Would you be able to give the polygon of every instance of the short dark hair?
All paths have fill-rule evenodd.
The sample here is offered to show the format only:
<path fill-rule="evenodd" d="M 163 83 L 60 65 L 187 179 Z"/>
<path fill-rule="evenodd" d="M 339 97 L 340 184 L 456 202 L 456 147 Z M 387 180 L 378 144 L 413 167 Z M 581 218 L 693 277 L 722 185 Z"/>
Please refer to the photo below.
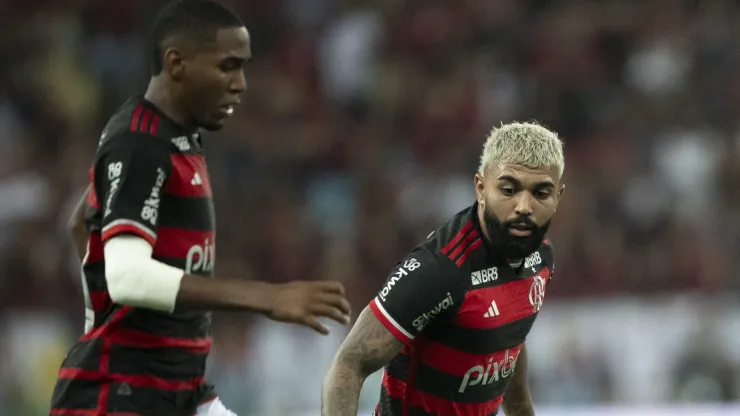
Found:
<path fill-rule="evenodd" d="M 214 40 L 218 29 L 243 27 L 244 23 L 234 12 L 225 6 L 212 0 L 175 0 L 167 5 L 158 13 L 151 33 L 150 46 L 150 70 L 152 75 L 159 74 L 163 68 L 163 52 L 162 47 L 165 40 L 174 35 L 184 35 L 195 43 L 206 43 Z"/>

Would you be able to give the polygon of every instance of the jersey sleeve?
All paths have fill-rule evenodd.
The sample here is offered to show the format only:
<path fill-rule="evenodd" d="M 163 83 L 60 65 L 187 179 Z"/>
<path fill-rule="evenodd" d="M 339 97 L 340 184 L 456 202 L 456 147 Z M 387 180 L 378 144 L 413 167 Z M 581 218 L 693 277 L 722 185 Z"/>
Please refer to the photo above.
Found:
<path fill-rule="evenodd" d="M 156 242 L 162 189 L 166 183 L 172 169 L 170 153 L 165 143 L 156 138 L 139 135 L 132 135 L 128 137 L 115 138 L 102 146 L 94 170 L 96 190 L 103 210 L 102 229 L 102 237 L 103 243 L 118 234 L 133 234 L 143 238 L 153 246 Z"/>
<path fill-rule="evenodd" d="M 421 250 L 416 250 L 400 262 L 390 274 L 375 298 L 370 302 L 369 307 L 380 322 L 401 341 L 406 344 L 411 344 L 417 335 L 430 324 L 452 312 L 456 309 L 455 291 L 453 286 L 454 278 L 444 271 L 449 269 L 449 265 L 442 264 L 443 260 L 436 259 L 431 253 Z"/>

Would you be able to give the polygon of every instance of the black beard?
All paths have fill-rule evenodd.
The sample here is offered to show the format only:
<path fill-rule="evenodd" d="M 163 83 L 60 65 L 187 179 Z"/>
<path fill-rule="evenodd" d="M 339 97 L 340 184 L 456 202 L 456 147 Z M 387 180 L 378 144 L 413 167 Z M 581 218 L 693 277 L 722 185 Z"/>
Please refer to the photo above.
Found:
<path fill-rule="evenodd" d="M 550 221 L 539 227 L 527 217 L 522 217 L 504 222 L 501 222 L 490 210 L 483 208 L 483 215 L 486 229 L 492 245 L 497 250 L 507 259 L 522 259 L 528 256 L 538 249 L 542 242 L 550 225 Z M 510 232 L 511 225 L 516 223 L 525 223 L 531 230 L 530 235 L 525 237 L 514 236 Z"/>

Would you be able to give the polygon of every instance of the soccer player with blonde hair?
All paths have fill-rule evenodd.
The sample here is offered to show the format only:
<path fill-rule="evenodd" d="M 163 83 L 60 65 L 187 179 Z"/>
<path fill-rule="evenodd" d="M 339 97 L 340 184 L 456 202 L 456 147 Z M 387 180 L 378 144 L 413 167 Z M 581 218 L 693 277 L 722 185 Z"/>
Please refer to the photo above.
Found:
<path fill-rule="evenodd" d="M 525 340 L 543 303 L 547 286 L 554 272 L 554 257 L 551 243 L 545 236 L 564 190 L 562 179 L 564 168 L 563 143 L 555 133 L 535 123 L 510 123 L 494 128 L 486 140 L 474 180 L 477 200 L 433 232 L 396 265 L 375 297 L 365 309 L 337 353 L 324 381 L 322 399 L 322 416 L 356 415 L 361 387 L 366 377 L 384 367 L 381 395 L 374 414 L 380 416 L 439 415 L 495 415 L 502 407 L 507 416 L 527 416 L 535 414 L 528 389 Z"/>

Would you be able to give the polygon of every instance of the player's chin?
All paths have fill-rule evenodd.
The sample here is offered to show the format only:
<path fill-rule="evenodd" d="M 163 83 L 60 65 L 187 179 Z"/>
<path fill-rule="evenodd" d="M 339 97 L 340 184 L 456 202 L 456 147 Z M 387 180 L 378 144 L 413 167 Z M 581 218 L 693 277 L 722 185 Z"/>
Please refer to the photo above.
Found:
<path fill-rule="evenodd" d="M 514 258 L 522 258 L 530 255 L 539 247 L 538 240 L 530 236 L 528 237 L 516 237 L 507 239 L 507 241 L 504 250 L 507 257 Z"/>
<path fill-rule="evenodd" d="M 203 122 L 202 126 L 205 130 L 210 131 L 217 131 L 221 130 L 224 126 L 226 117 L 222 118 L 215 117 Z"/>

